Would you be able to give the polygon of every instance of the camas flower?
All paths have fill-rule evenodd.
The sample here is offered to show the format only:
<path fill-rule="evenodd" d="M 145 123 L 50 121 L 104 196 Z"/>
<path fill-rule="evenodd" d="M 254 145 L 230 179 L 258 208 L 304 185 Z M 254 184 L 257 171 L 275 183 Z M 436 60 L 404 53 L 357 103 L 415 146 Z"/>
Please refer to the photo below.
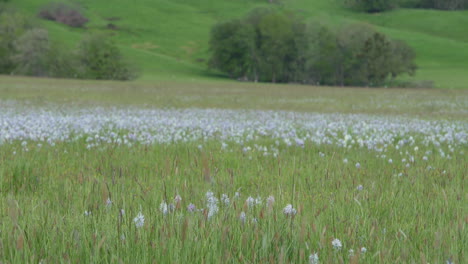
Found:
<path fill-rule="evenodd" d="M 292 217 L 296 215 L 297 211 L 291 204 L 289 204 L 283 209 L 283 213 L 288 217 Z"/>
<path fill-rule="evenodd" d="M 309 258 L 309 264 L 318 264 L 319 262 L 319 258 L 317 253 L 314 253 L 310 255 Z"/>
<path fill-rule="evenodd" d="M 140 228 L 144 226 L 145 219 L 143 214 L 140 211 L 138 214 L 133 220 L 137 228 Z"/>
<path fill-rule="evenodd" d="M 341 250 L 342 246 L 342 244 L 340 240 L 335 238 L 332 242 L 332 245 L 335 250 Z"/>

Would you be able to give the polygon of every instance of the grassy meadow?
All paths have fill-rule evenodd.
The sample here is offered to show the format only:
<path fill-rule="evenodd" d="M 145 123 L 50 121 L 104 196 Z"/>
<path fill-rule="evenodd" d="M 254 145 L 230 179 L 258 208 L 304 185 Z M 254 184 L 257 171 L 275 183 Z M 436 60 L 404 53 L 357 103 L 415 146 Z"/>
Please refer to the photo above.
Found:
<path fill-rule="evenodd" d="M 256 84 L 209 81 L 201 82 L 142 81 L 127 83 L 0 77 L 0 263 L 437 263 L 466 263 L 468 259 L 467 155 L 468 149 L 468 94 L 463 90 L 342 88 Z"/>

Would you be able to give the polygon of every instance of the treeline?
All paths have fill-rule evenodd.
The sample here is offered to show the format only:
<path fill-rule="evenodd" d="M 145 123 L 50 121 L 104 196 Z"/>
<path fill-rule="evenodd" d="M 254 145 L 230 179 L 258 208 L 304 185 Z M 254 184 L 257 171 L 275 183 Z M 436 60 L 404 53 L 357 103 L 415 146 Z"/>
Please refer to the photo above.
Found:
<path fill-rule="evenodd" d="M 36 76 L 43 77 L 73 78 L 107 80 L 127 80 L 136 78 L 138 72 L 123 57 L 119 49 L 108 36 L 101 34 L 87 34 L 78 44 L 75 48 L 71 49 L 51 40 L 47 30 L 37 26 L 38 22 L 4 6 L 0 6 L 0 74 Z M 68 19 L 62 16 L 62 21 L 77 21 L 73 19 Z M 76 18 L 76 13 L 68 13 Z"/>
<path fill-rule="evenodd" d="M 343 0 L 347 6 L 356 10 L 361 11 L 372 13 L 377 12 L 381 12 L 389 10 L 400 7 L 413 8 L 440 9 L 438 10 L 463 10 L 468 8 L 468 0 Z"/>
<path fill-rule="evenodd" d="M 350 24 L 336 30 L 319 23 L 313 23 L 305 24 L 295 13 L 262 8 L 253 11 L 243 19 L 237 19 L 215 25 L 211 32 L 210 45 L 211 54 L 210 66 L 221 71 L 238 80 L 267 82 L 298 83 L 320 85 L 351 86 L 380 86 L 402 74 L 413 74 L 417 68 L 414 62 L 415 55 L 412 49 L 402 41 L 393 40 L 369 26 L 364 24 Z"/>

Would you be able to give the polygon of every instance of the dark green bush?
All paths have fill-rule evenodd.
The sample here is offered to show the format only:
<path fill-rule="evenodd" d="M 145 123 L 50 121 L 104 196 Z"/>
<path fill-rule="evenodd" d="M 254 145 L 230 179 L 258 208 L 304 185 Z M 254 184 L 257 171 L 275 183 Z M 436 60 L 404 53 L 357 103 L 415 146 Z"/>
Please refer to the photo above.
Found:
<path fill-rule="evenodd" d="M 403 0 L 401 4 L 401 5 L 405 7 L 420 8 L 428 8 L 444 10 L 460 10 L 467 9 L 468 7 L 468 0 Z"/>
<path fill-rule="evenodd" d="M 345 0 L 345 4 L 349 7 L 356 10 L 371 13 L 382 12 L 394 9 L 394 8 L 398 7 L 399 0 Z"/>
<path fill-rule="evenodd" d="M 95 34 L 93 35 L 89 35 L 84 38 L 79 45 L 78 52 L 78 62 L 80 66 L 79 77 L 85 79 L 108 80 L 128 80 L 136 78 L 136 72 L 129 63 L 125 61 L 120 51 L 113 41 L 107 36 L 100 34 Z"/>

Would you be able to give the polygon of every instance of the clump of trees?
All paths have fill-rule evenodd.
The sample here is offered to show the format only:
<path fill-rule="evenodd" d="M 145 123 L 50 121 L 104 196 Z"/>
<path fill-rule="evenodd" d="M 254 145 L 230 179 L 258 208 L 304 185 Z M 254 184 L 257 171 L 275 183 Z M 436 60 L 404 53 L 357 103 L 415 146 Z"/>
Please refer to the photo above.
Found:
<path fill-rule="evenodd" d="M 215 25 L 212 30 L 210 41 L 211 58 L 209 62 L 210 66 L 227 74 L 232 78 L 249 81 L 302 83 L 307 84 L 350 86 L 380 86 L 402 74 L 414 74 L 416 67 L 414 61 L 415 55 L 412 49 L 402 41 L 393 40 L 369 26 L 364 24 L 351 24 L 336 30 L 319 23 L 306 24 L 294 13 L 269 9 L 256 9 L 245 18 L 229 21 Z"/>
<path fill-rule="evenodd" d="M 350 7 L 356 10 L 371 13 L 381 12 L 393 9 L 397 7 L 398 7 L 400 0 L 345 0 L 345 4 L 349 7 Z"/>
<path fill-rule="evenodd" d="M 398 7 L 421 8 L 435 9 L 446 10 L 462 10 L 468 8 L 468 0 L 343 0 L 346 6 L 359 11 L 369 12 L 370 13 L 387 11 Z"/>
<path fill-rule="evenodd" d="M 47 30 L 36 26 L 37 23 L 19 13 L 11 11 L 5 12 L 0 11 L 0 74 L 21 75 L 47 77 L 74 78 L 106 80 L 129 80 L 137 77 L 137 72 L 133 66 L 125 60 L 117 46 L 108 36 L 100 34 L 90 34 L 85 36 L 75 49 L 68 49 L 56 42 L 51 41 Z"/>
<path fill-rule="evenodd" d="M 441 10 L 463 10 L 468 8 L 468 0 L 401 0 L 401 6 L 405 7 L 420 8 L 440 9 Z"/>

